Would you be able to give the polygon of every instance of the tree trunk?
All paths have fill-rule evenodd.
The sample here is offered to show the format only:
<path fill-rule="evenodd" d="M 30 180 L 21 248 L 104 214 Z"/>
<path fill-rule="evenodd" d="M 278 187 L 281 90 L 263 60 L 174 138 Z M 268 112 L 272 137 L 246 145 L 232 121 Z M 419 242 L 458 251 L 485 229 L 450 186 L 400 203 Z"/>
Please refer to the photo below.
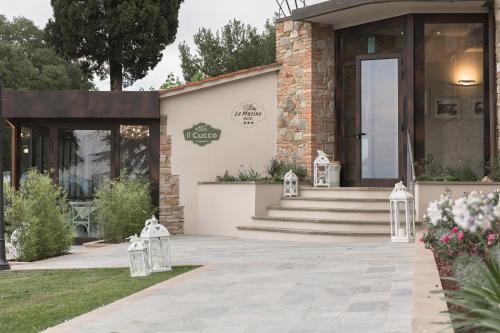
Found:
<path fill-rule="evenodd" d="M 110 90 L 113 91 L 122 91 L 123 83 L 123 81 L 122 64 L 121 64 L 117 62 L 110 62 Z"/>

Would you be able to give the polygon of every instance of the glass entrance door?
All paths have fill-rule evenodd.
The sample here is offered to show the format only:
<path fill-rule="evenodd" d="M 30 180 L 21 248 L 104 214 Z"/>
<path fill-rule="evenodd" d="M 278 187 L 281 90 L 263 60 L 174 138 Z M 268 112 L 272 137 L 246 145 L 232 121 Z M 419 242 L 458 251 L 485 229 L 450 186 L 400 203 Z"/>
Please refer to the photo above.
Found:
<path fill-rule="evenodd" d="M 357 98 L 358 106 L 356 139 L 357 167 L 361 186 L 393 186 L 400 178 L 400 149 L 401 131 L 400 110 L 401 100 L 400 96 L 401 76 L 401 56 L 390 55 L 361 56 L 357 58 L 358 89 Z"/>

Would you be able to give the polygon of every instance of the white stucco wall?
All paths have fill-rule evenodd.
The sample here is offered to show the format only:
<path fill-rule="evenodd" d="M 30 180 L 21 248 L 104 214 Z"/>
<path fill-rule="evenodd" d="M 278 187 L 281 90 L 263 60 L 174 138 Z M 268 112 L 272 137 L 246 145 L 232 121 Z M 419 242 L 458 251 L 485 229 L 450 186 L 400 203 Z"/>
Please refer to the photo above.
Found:
<path fill-rule="evenodd" d="M 199 234 L 198 217 L 198 182 L 215 180 L 216 176 L 221 175 L 227 170 L 235 176 L 242 165 L 246 168 L 251 167 L 263 173 L 264 167 L 276 153 L 277 121 L 277 98 L 276 94 L 277 76 L 276 70 L 259 72 L 240 78 L 206 84 L 199 87 L 170 92 L 162 94 L 160 105 L 162 117 L 167 117 L 167 135 L 171 136 L 172 144 L 172 154 L 171 158 L 172 174 L 180 176 L 179 191 L 181 204 L 184 208 L 184 228 L 186 234 Z M 249 129 L 231 118 L 234 107 L 246 102 L 252 102 L 264 108 L 266 118 Z M 201 122 L 221 130 L 221 139 L 202 147 L 184 139 L 183 131 Z"/>

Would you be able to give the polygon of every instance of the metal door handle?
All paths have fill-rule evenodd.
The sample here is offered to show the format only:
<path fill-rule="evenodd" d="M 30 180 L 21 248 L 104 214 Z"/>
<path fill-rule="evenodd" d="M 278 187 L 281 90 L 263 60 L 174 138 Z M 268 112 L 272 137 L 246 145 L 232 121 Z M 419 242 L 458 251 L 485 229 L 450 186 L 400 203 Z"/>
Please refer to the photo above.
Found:
<path fill-rule="evenodd" d="M 357 133 L 356 136 L 357 139 L 361 139 L 363 135 L 364 137 L 366 135 L 366 133 L 364 133 L 360 132 L 362 133 Z"/>

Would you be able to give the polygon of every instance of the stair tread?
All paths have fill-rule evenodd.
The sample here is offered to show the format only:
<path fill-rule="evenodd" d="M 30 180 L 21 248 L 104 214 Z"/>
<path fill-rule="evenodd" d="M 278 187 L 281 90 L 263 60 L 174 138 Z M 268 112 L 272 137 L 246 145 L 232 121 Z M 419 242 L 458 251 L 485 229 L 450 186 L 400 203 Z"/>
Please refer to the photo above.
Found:
<path fill-rule="evenodd" d="M 303 186 L 299 186 L 299 189 L 304 190 L 308 190 L 329 191 L 375 191 L 379 192 L 381 191 L 386 192 L 390 192 L 394 189 L 391 187 L 321 187 Z"/>
<path fill-rule="evenodd" d="M 376 221 L 354 220 L 348 221 L 344 219 L 321 219 L 315 218 L 293 217 L 289 217 L 269 216 L 252 216 L 251 218 L 254 220 L 275 221 L 278 222 L 282 221 L 289 222 L 320 223 L 331 224 L 358 224 L 375 225 L 379 224 L 380 225 L 390 225 L 390 220 Z M 415 221 L 415 225 L 420 225 L 423 223 L 419 221 Z"/>
<path fill-rule="evenodd" d="M 278 206 L 270 206 L 266 209 L 276 210 L 280 210 L 303 211 L 313 211 L 332 212 L 355 213 L 390 213 L 390 208 L 384 209 L 366 209 L 358 208 L 360 209 L 348 208 L 337 208 L 315 207 L 298 207 Z"/>
<path fill-rule="evenodd" d="M 314 223 L 337 224 L 359 224 L 374 225 L 378 224 L 385 225 L 390 225 L 390 220 L 384 221 L 374 221 L 354 220 L 348 221 L 344 219 L 323 219 L 313 218 L 291 217 L 286 217 L 264 216 L 252 216 L 252 220 L 257 220 L 274 221 L 278 222 L 282 221 L 289 222 L 295 222 Z"/>
<path fill-rule="evenodd" d="M 282 200 L 294 200 L 298 201 L 302 200 L 309 201 L 333 201 L 352 202 L 385 202 L 389 203 L 389 199 L 371 198 L 336 198 L 314 197 L 282 197 Z"/>
<path fill-rule="evenodd" d="M 271 227 L 249 226 L 237 226 L 237 230 L 258 231 L 278 232 L 285 233 L 307 234 L 314 235 L 321 235 L 344 236 L 390 236 L 390 232 L 372 232 L 350 231 L 325 231 L 321 230 L 299 229 L 285 228 Z"/>

